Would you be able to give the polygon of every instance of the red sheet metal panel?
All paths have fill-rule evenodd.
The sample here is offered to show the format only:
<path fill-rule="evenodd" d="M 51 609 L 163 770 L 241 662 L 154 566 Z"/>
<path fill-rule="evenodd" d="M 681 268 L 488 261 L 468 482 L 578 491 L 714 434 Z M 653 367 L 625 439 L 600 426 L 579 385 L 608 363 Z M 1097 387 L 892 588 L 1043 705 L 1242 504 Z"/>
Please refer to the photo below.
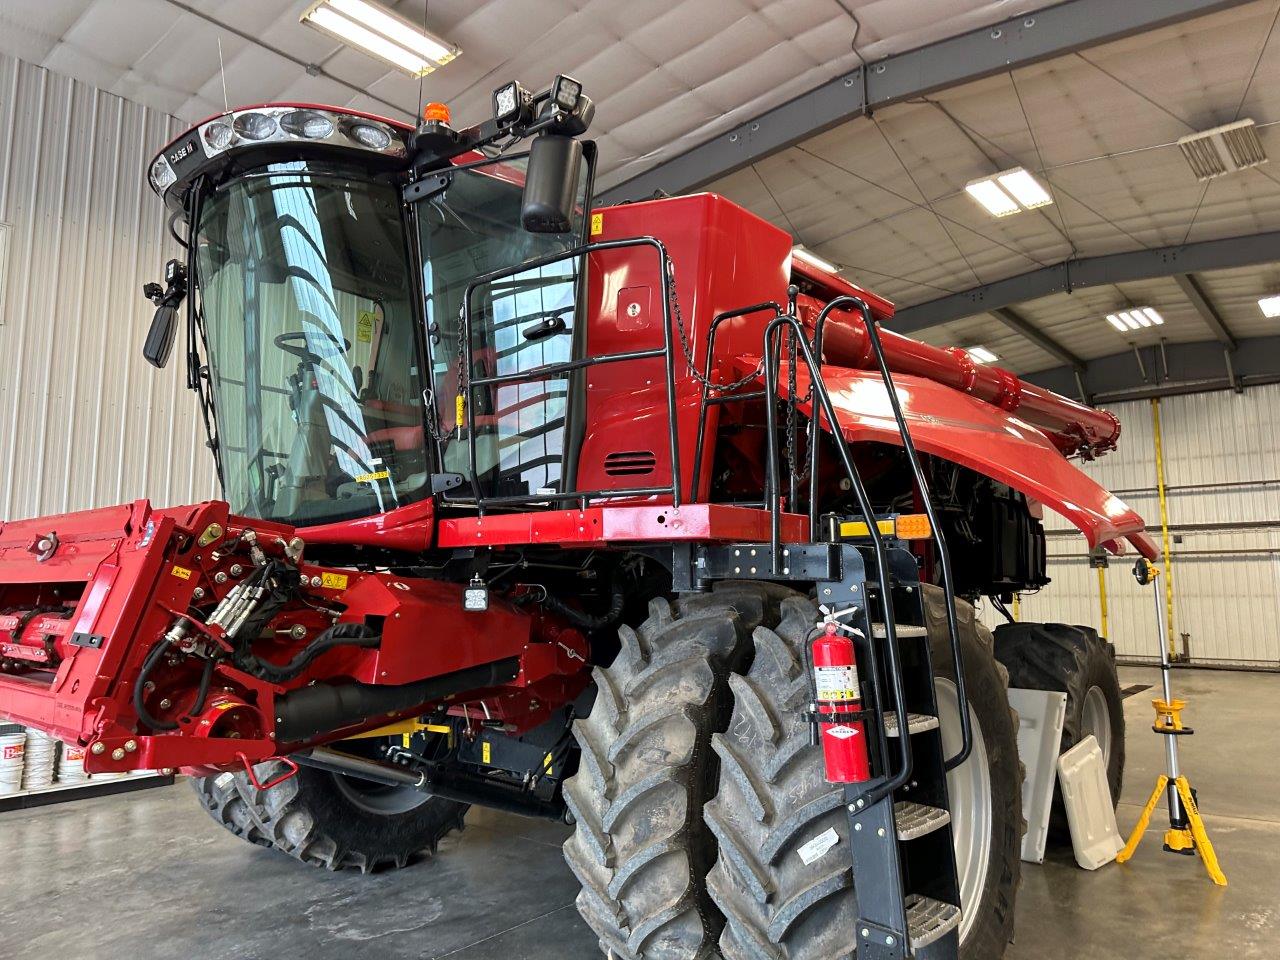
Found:
<path fill-rule="evenodd" d="M 961 464 L 1020 491 L 1061 514 L 1083 532 L 1091 546 L 1102 544 L 1117 553 L 1124 538 L 1153 560 L 1160 553 L 1153 540 L 1143 532 L 1146 526 L 1141 516 L 1070 462 L 1040 430 L 1010 413 L 928 379 L 898 374 L 894 379 L 913 440 L 920 451 Z M 823 374 L 844 435 L 851 442 L 901 443 L 885 387 L 878 373 L 825 365 Z M 807 391 L 807 378 L 801 372 L 799 390 Z"/>
<path fill-rule="evenodd" d="M 768 511 L 726 505 L 688 504 L 676 509 L 658 504 L 589 507 L 585 510 L 564 510 L 507 514 L 440 520 L 437 544 L 442 548 L 545 543 L 575 546 L 601 546 L 630 542 L 706 541 L 711 542 L 763 542 L 770 538 L 770 519 Z M 808 539 L 808 518 L 793 514 L 782 514 L 782 539 L 791 541 Z"/>

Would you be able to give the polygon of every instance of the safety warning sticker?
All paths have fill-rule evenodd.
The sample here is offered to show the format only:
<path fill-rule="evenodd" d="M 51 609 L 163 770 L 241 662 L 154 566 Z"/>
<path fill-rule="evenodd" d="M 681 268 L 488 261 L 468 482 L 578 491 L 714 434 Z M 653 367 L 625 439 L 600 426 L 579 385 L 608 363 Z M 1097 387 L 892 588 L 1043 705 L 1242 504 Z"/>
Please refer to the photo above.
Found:
<path fill-rule="evenodd" d="M 849 665 L 845 666 L 818 666 L 814 668 L 816 685 L 817 699 L 821 701 L 851 701 L 859 699 L 859 678 L 856 666 Z"/>
<path fill-rule="evenodd" d="M 829 829 L 806 843 L 798 849 L 797 853 L 806 866 L 812 864 L 821 858 L 839 843 L 839 837 L 834 827 Z"/>

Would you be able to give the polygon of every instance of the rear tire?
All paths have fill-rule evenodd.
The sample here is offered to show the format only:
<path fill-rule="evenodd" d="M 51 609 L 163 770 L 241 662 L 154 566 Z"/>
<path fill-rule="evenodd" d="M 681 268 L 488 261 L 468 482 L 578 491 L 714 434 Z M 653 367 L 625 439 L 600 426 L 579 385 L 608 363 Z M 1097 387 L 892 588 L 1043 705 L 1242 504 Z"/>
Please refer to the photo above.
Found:
<path fill-rule="evenodd" d="M 1065 752 L 1091 734 L 1098 738 L 1106 763 L 1113 804 L 1119 803 L 1125 764 L 1125 717 L 1113 646 L 1090 628 L 1063 624 L 1013 623 L 1000 625 L 995 632 L 996 656 L 1008 669 L 1011 687 L 1067 693 L 1061 752 Z M 1055 786 L 1049 836 L 1059 842 L 1070 842 L 1069 826 L 1059 788 Z"/>
<path fill-rule="evenodd" d="M 288 780 L 268 790 L 256 789 L 245 772 L 227 773 L 192 779 L 192 784 L 206 811 L 221 826 L 247 842 L 275 849 L 305 863 L 330 870 L 357 869 L 367 874 L 381 867 L 402 868 L 420 854 L 434 854 L 440 841 L 450 832 L 462 829 L 467 805 L 428 796 L 410 788 L 383 788 L 368 782 L 304 766 Z M 268 761 L 254 767 L 260 783 L 268 783 L 288 769 L 279 761 Z"/>
<path fill-rule="evenodd" d="M 673 603 L 660 599 L 651 600 L 649 618 L 636 630 L 620 628 L 621 651 L 611 667 L 594 669 L 597 696 L 590 714 L 575 723 L 574 730 L 582 755 L 578 773 L 565 783 L 564 796 L 577 828 L 564 847 L 566 859 L 583 886 L 576 905 L 597 936 L 602 949 L 618 960 L 705 960 L 712 957 L 722 922 L 706 896 L 705 878 L 715 858 L 715 843 L 703 820 L 703 806 L 715 791 L 718 769 L 709 743 L 714 732 L 724 729 L 729 717 L 728 675 L 750 655 L 752 629 L 777 622 L 779 600 L 793 592 L 767 584 L 725 583 L 709 594 L 692 596 Z"/>
<path fill-rule="evenodd" d="M 712 738 L 721 762 L 720 788 L 706 810 L 707 822 L 718 838 L 720 856 L 707 882 L 713 899 L 727 920 L 719 945 L 724 960 L 833 960 L 854 956 L 858 913 L 848 846 L 848 819 L 842 807 L 843 788 L 825 782 L 821 750 L 809 745 L 809 727 L 800 714 L 810 690 L 803 666 L 805 645 L 819 616 L 811 601 L 797 598 L 785 602 L 778 630 L 757 629 L 755 657 L 748 674 L 729 679 L 736 701 L 729 730 Z M 1016 717 L 1008 707 L 1004 672 L 991 656 L 990 634 L 975 620 L 971 606 L 957 602 L 969 697 L 976 725 L 982 732 L 989 784 L 987 844 L 970 925 L 960 948 L 963 960 L 997 960 L 1011 936 L 1020 860 L 1022 778 L 1016 750 Z M 954 676 L 940 591 L 925 586 L 926 612 L 934 664 L 943 684 Z M 806 865 L 796 851 L 832 829 L 840 841 L 816 860 Z"/>

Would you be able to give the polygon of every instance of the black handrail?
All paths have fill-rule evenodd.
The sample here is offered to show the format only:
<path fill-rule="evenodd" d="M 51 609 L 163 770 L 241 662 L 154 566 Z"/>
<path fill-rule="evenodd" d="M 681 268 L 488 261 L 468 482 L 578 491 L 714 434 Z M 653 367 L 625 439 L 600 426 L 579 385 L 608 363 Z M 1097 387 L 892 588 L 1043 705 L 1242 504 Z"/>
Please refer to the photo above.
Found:
<path fill-rule="evenodd" d="M 781 307 L 774 300 L 719 313 L 713 318 L 708 326 L 706 358 L 702 378 L 702 387 L 692 480 L 691 499 L 697 501 L 705 443 L 706 417 L 710 406 L 740 400 L 758 399 L 764 396 L 759 392 L 741 396 L 735 392 L 724 393 L 714 398 L 709 397 L 712 386 L 710 382 L 717 332 L 722 322 L 770 309 L 775 315 L 781 314 Z"/>
<path fill-rule="evenodd" d="M 815 339 L 820 349 L 821 337 L 827 316 L 832 310 L 852 307 L 858 310 L 866 328 L 881 378 L 884 382 L 896 423 L 930 526 L 938 557 L 944 593 L 950 643 L 956 670 L 956 680 L 962 737 L 962 745 L 959 753 L 945 762 L 945 769 L 949 771 L 965 762 L 971 754 L 973 740 L 956 611 L 949 553 L 931 498 L 928 484 L 920 463 L 885 356 L 874 316 L 868 304 L 860 298 L 852 296 L 840 296 L 826 304 L 815 323 Z M 870 529 L 876 529 L 875 519 L 867 517 Z M 832 419 L 832 430 L 838 429 L 837 423 Z"/>
<path fill-rule="evenodd" d="M 468 441 L 468 464 L 472 490 L 478 511 L 482 514 L 487 506 L 509 506 L 560 501 L 579 500 L 584 506 L 591 499 L 649 496 L 664 493 L 671 494 L 673 509 L 681 504 L 681 481 L 671 309 L 671 262 L 664 244 L 654 237 L 646 236 L 581 244 L 567 250 L 526 260 L 518 264 L 477 276 L 468 283 L 463 296 L 461 319 L 465 356 L 458 359 L 461 365 L 459 392 L 464 396 L 463 409 Z M 496 497 L 486 497 L 481 493 L 476 468 L 477 452 L 472 390 L 477 387 L 533 381 L 597 365 L 657 358 L 664 359 L 668 415 L 671 426 L 670 450 L 671 484 L 669 488 L 655 487 L 622 488 L 608 491 L 576 491 Z M 566 260 L 581 258 L 594 252 L 639 246 L 651 247 L 658 257 L 662 290 L 663 347 L 595 356 L 553 364 L 518 373 L 470 379 L 473 362 L 471 298 L 477 288 L 495 281 Z"/>
<path fill-rule="evenodd" d="M 873 505 L 850 455 L 848 443 L 837 434 L 836 446 L 863 516 L 869 528 L 876 565 L 876 575 L 885 621 L 888 675 L 899 726 L 900 769 L 881 786 L 869 792 L 867 800 L 872 806 L 908 782 L 914 771 L 904 684 L 902 673 L 885 543 L 877 524 Z M 813 389 L 814 413 L 819 403 L 834 429 L 839 422 L 808 341 L 798 318 L 793 314 L 779 314 L 766 325 L 764 337 L 764 356 L 768 458 L 767 498 L 771 515 L 771 550 L 774 575 L 781 574 L 780 511 L 780 468 L 777 444 L 777 423 L 776 352 L 781 348 L 780 337 L 783 326 L 796 336 L 796 345 L 808 370 Z M 874 635 L 867 640 L 874 649 Z"/>

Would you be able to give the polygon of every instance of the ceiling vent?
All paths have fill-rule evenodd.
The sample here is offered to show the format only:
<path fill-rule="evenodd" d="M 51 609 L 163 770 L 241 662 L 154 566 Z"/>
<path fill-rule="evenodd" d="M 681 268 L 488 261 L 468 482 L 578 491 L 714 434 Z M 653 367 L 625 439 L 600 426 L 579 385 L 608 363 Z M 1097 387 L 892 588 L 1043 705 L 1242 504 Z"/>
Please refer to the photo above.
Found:
<path fill-rule="evenodd" d="M 606 457 L 604 463 L 604 472 L 610 476 L 634 476 L 650 474 L 654 471 L 656 464 L 655 455 L 649 451 L 627 451 L 610 453 Z"/>
<path fill-rule="evenodd" d="M 1240 121 L 1180 138 L 1177 142 L 1185 158 L 1199 181 L 1206 181 L 1265 163 L 1268 159 L 1257 133 L 1254 119 L 1245 119 Z"/>

